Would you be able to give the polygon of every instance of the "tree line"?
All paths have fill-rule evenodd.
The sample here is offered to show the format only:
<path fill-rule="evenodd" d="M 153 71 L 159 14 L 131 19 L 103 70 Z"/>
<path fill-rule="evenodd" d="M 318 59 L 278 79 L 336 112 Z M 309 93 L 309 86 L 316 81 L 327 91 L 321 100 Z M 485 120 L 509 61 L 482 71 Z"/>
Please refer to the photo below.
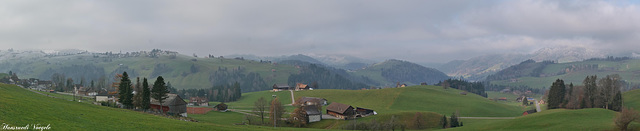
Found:
<path fill-rule="evenodd" d="M 237 82 L 236 82 L 232 84 L 214 86 L 210 88 L 206 89 L 186 89 L 178 90 L 176 93 L 182 97 L 184 98 L 197 97 L 202 97 L 207 99 L 210 101 L 226 102 L 230 102 L 238 100 L 241 96 L 242 90 L 239 83 Z"/>
<path fill-rule="evenodd" d="M 622 103 L 623 101 L 621 89 L 622 85 L 622 79 L 619 75 L 615 74 L 613 75 L 608 75 L 605 77 L 598 80 L 597 76 L 587 76 L 583 82 L 583 86 L 574 86 L 572 82 L 567 86 L 562 79 L 558 79 L 552 84 L 547 97 L 548 109 L 554 109 L 561 108 L 572 109 L 595 108 L 600 108 L 618 111 L 622 111 Z"/>
<path fill-rule="evenodd" d="M 469 92 L 480 95 L 480 96 L 487 97 L 487 93 L 485 92 L 485 88 L 483 83 L 481 82 L 469 82 L 464 80 L 458 79 L 447 79 L 436 84 L 437 86 L 441 86 L 446 89 L 450 87 L 453 88 Z"/>
<path fill-rule="evenodd" d="M 168 94 L 169 92 L 168 88 L 165 84 L 164 80 L 162 76 L 158 76 L 151 89 L 149 87 L 147 80 L 147 78 L 143 78 L 142 84 L 140 81 L 140 77 L 136 78 L 136 83 L 134 86 L 127 73 L 128 72 L 124 72 L 118 84 L 118 102 L 122 103 L 122 108 L 129 109 L 138 109 L 147 110 L 151 108 L 150 103 L 151 105 L 151 98 L 155 99 L 162 105 L 164 101 L 168 98 Z M 162 113 L 163 110 L 161 108 L 160 111 Z M 134 91 L 136 92 L 134 95 Z"/>

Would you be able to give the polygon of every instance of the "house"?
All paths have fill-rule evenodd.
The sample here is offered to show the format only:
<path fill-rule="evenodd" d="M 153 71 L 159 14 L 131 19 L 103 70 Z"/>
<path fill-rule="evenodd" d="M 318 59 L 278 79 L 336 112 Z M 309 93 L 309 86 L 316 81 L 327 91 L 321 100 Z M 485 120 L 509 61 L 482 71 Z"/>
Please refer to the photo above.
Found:
<path fill-rule="evenodd" d="M 319 106 L 304 106 L 303 108 L 305 111 L 307 118 L 307 123 L 317 122 L 321 120 L 322 120 L 322 114 L 320 110 L 322 109 L 317 107 Z"/>
<path fill-rule="evenodd" d="M 507 101 L 507 98 L 506 97 L 502 97 L 497 100 L 506 101 Z"/>
<path fill-rule="evenodd" d="M 40 88 L 44 88 L 42 89 L 52 87 L 52 81 L 44 81 L 40 80 L 39 82 L 38 80 L 38 87 Z"/>
<path fill-rule="evenodd" d="M 356 117 L 365 117 L 371 115 L 375 115 L 378 113 L 373 110 L 359 107 L 357 107 L 355 111 L 356 113 Z"/>
<path fill-rule="evenodd" d="M 303 90 L 309 90 L 310 88 L 308 85 L 300 83 L 297 83 L 295 89 L 296 91 Z"/>
<path fill-rule="evenodd" d="M 290 90 L 291 88 L 289 85 L 285 84 L 274 84 L 273 87 L 273 91 L 279 91 Z"/>
<path fill-rule="evenodd" d="M 95 100 L 96 102 L 109 101 L 109 96 L 95 96 Z"/>
<path fill-rule="evenodd" d="M 190 100 L 189 105 L 200 106 L 209 106 L 208 103 L 209 105 L 208 99 L 207 99 L 203 97 L 191 97 Z"/>
<path fill-rule="evenodd" d="M 333 102 L 326 107 L 326 114 L 342 119 L 352 119 L 355 114 L 354 108 L 352 106 L 340 103 L 334 102 Z"/>
<path fill-rule="evenodd" d="M 297 102 L 296 100 L 297 104 L 310 105 L 323 105 L 321 106 L 327 105 L 327 100 L 323 98 L 309 97 L 301 97 Z"/>
<path fill-rule="evenodd" d="M 152 109 L 158 110 L 162 109 L 162 112 L 167 112 L 171 114 L 176 114 L 180 115 L 184 117 L 187 117 L 187 111 L 186 107 L 187 103 L 179 96 L 176 94 L 167 94 L 168 97 L 162 102 L 164 103 L 159 103 L 159 101 L 153 98 L 151 98 L 151 102 L 150 104 Z"/>
<path fill-rule="evenodd" d="M 527 116 L 525 115 L 536 113 L 537 112 L 536 109 L 531 109 L 533 110 L 528 110 L 523 112 L 522 116 Z"/>

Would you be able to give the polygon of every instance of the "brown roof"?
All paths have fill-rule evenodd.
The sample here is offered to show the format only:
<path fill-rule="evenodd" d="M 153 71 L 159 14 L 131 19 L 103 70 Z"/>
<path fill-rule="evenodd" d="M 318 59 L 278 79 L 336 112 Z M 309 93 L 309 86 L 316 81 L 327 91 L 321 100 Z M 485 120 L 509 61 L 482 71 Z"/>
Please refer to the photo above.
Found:
<path fill-rule="evenodd" d="M 333 102 L 327 107 L 325 108 L 329 111 L 331 111 L 341 113 L 345 113 L 349 107 L 353 108 L 349 105 L 343 104 L 341 103 Z"/>

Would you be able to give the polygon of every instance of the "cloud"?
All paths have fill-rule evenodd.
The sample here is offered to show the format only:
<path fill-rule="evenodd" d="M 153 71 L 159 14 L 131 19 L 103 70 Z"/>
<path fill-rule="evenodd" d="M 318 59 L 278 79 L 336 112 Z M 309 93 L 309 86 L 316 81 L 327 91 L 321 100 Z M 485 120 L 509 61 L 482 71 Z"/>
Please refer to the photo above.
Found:
<path fill-rule="evenodd" d="M 178 51 L 184 54 L 194 53 L 219 55 L 242 54 L 270 55 L 305 54 L 344 54 L 373 59 L 387 59 L 394 58 L 414 61 L 445 62 L 454 59 L 465 59 L 484 54 L 496 53 L 531 52 L 542 47 L 564 45 L 594 48 L 608 48 L 612 50 L 628 49 L 635 46 L 640 39 L 640 9 L 633 3 L 610 1 L 534 1 L 530 0 L 512 1 L 467 1 L 459 0 L 437 1 L 372 1 L 368 0 L 344 1 L 337 0 L 295 1 L 274 0 L 270 1 L 162 1 L 6 1 L 0 2 L 0 42 L 3 46 L 18 49 L 60 49 L 75 48 L 101 52 L 108 51 L 128 51 L 149 50 L 155 48 Z"/>

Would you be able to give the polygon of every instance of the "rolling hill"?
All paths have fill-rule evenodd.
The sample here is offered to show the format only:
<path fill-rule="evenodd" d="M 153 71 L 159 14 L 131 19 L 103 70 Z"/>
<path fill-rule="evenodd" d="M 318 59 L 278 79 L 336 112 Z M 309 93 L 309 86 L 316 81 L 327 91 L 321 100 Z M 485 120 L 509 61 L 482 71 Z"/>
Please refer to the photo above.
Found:
<path fill-rule="evenodd" d="M 548 110 L 542 112 L 536 113 L 510 120 L 493 120 L 490 122 L 484 122 L 481 124 L 465 123 L 465 126 L 457 128 L 451 128 L 448 130 L 610 130 L 614 129 L 613 119 L 616 112 L 609 110 L 597 108 L 590 108 L 592 109 L 569 110 L 562 109 Z M 632 124 L 630 128 L 638 128 L 639 124 Z"/>
<path fill-rule="evenodd" d="M 181 120 L 171 119 L 159 116 L 122 109 L 106 107 L 54 98 L 49 97 L 31 92 L 26 89 L 21 88 L 14 85 L 0 84 L 0 119 L 0 123 L 5 123 L 11 126 L 19 126 L 23 127 L 27 125 L 39 124 L 42 126 L 50 125 L 51 129 L 56 130 L 213 130 L 252 130 L 259 129 L 259 127 L 249 126 L 231 126 L 209 123 L 186 122 Z M 264 128 L 260 130 L 269 130 Z"/>
<path fill-rule="evenodd" d="M 555 79 L 563 79 L 567 83 L 574 83 L 580 86 L 585 77 L 595 75 L 602 77 L 613 74 L 617 74 L 621 76 L 629 86 L 624 88 L 627 89 L 640 84 L 640 59 L 618 58 L 608 57 L 610 58 L 594 59 L 576 62 L 563 63 L 535 62 L 528 61 L 520 63 L 522 64 L 512 66 L 497 73 L 491 76 L 487 77 L 487 80 L 491 82 L 491 84 L 508 86 L 527 86 L 533 88 L 544 88 L 550 86 Z"/>
<path fill-rule="evenodd" d="M 404 83 L 412 85 L 417 85 L 424 82 L 428 84 L 434 84 L 438 82 L 450 78 L 442 72 L 432 68 L 428 68 L 417 64 L 405 61 L 392 59 L 381 63 L 378 63 L 360 70 L 356 70 L 350 73 L 354 76 L 364 76 L 369 78 L 380 83 L 380 86 L 390 86 L 394 87 L 398 83 L 402 84 Z"/>

